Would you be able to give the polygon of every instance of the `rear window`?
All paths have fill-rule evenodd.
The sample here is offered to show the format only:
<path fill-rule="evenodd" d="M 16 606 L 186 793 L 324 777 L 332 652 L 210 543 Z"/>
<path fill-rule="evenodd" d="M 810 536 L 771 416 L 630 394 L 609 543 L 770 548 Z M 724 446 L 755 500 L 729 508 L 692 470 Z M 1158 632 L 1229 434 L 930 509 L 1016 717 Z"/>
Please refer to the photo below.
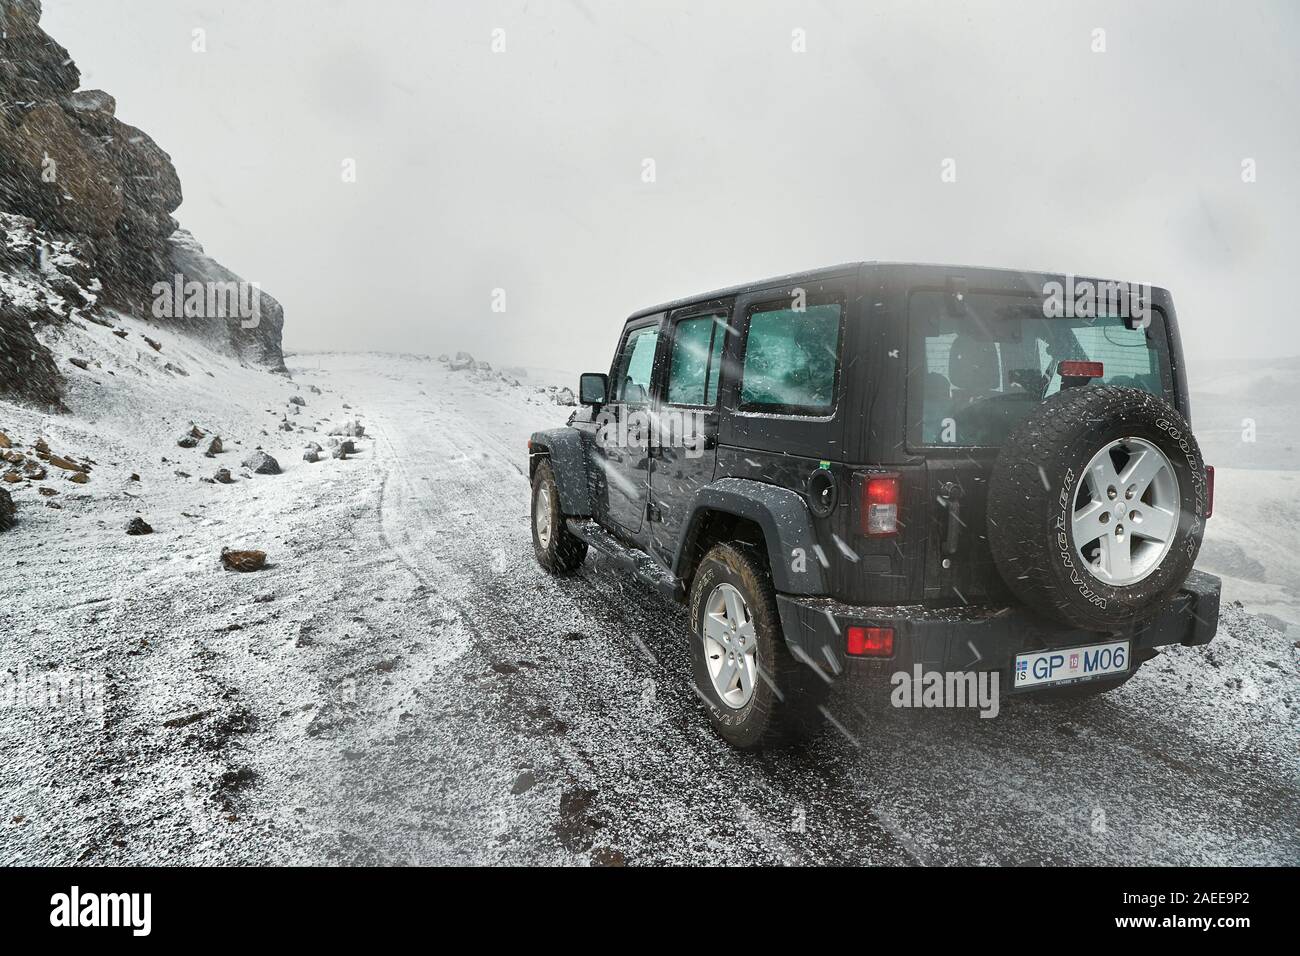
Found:
<path fill-rule="evenodd" d="M 1174 401 L 1164 321 L 1160 311 L 1152 308 L 1147 327 L 1131 327 L 1120 315 L 1091 318 L 1045 318 L 1040 298 L 967 293 L 959 303 L 943 291 L 913 292 L 909 308 L 912 358 L 908 381 L 909 440 L 912 445 L 984 447 L 1001 445 L 1018 422 L 1036 405 L 1061 389 L 1058 362 L 1073 360 L 1101 362 L 1105 371 L 1100 382 L 1136 388 Z"/>

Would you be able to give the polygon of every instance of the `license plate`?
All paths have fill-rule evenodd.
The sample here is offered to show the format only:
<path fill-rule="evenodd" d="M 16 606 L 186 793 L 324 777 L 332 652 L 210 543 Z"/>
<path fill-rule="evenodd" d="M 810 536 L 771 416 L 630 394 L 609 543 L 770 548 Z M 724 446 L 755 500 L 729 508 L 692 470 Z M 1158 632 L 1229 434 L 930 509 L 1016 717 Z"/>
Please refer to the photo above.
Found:
<path fill-rule="evenodd" d="M 1126 673 L 1129 668 L 1129 641 L 1117 641 L 1109 643 L 1062 649 L 1024 653 L 1016 656 L 1014 684 L 1015 689 L 1079 682 L 1101 677 Z"/>

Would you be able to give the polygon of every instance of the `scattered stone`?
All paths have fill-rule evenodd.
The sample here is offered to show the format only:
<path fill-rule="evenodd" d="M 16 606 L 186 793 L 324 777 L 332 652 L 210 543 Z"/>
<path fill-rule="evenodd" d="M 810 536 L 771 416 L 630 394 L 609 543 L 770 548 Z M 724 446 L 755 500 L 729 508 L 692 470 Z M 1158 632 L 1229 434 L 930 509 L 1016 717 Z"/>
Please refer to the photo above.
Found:
<path fill-rule="evenodd" d="M 16 450 L 8 450 L 0 454 L 0 459 L 15 465 L 23 464 L 27 460 L 25 455 L 21 452 Z"/>
<path fill-rule="evenodd" d="M 282 473 L 280 467 L 275 458 L 263 451 L 258 450 L 252 453 L 242 462 L 242 466 L 257 474 L 273 475 Z"/>
<path fill-rule="evenodd" d="M 346 460 L 347 456 L 355 453 L 355 448 L 354 443 L 350 440 L 344 440 L 333 446 L 331 453 L 333 458 L 341 460 Z"/>
<path fill-rule="evenodd" d="M 47 470 L 35 461 L 28 461 L 24 466 L 24 471 L 25 475 L 29 480 L 38 481 L 44 480 L 48 475 Z"/>
<path fill-rule="evenodd" d="M 15 470 L 11 470 L 3 475 L 1 480 L 12 484 L 23 480 L 21 472 Z"/>
<path fill-rule="evenodd" d="M 551 396 L 554 403 L 563 406 L 572 406 L 576 405 L 576 398 L 571 388 L 564 387 L 559 389 Z"/>
<path fill-rule="evenodd" d="M 89 479 L 87 474 L 83 472 L 76 472 L 67 476 L 69 481 L 79 484 L 83 484 L 87 483 Z"/>
<path fill-rule="evenodd" d="M 281 431 L 289 432 L 293 430 L 294 426 L 285 418 L 278 427 Z"/>
<path fill-rule="evenodd" d="M 211 440 L 205 452 L 204 453 L 206 457 L 214 457 L 224 451 L 222 440 L 219 436 L 214 436 Z"/>
<path fill-rule="evenodd" d="M 321 389 L 314 385 L 309 385 L 309 390 L 314 394 L 322 394 Z"/>
<path fill-rule="evenodd" d="M 89 370 L 89 361 L 86 359 L 78 357 L 69 357 L 69 362 L 75 366 L 84 370 Z"/>
<path fill-rule="evenodd" d="M 50 451 L 47 441 L 43 438 L 38 438 L 33 447 L 38 454 L 48 456 Z"/>
<path fill-rule="evenodd" d="M 189 373 L 183 368 L 170 362 L 164 363 L 164 369 L 184 377 L 189 377 Z"/>
<path fill-rule="evenodd" d="M 222 563 L 227 569 L 240 572 L 252 572 L 261 570 L 265 564 L 266 555 L 264 551 L 256 550 L 234 550 L 223 548 L 221 554 Z"/>
<path fill-rule="evenodd" d="M 174 475 L 178 477 L 187 479 L 191 477 L 190 474 L 181 470 L 175 470 Z"/>
<path fill-rule="evenodd" d="M 12 442 L 4 432 L 0 432 L 0 448 L 8 449 L 12 447 Z"/>
<path fill-rule="evenodd" d="M 142 335 L 142 337 L 147 344 L 156 351 L 161 351 L 161 343 L 147 336 Z"/>
<path fill-rule="evenodd" d="M 211 480 L 217 483 L 228 484 L 235 483 L 235 479 L 233 478 L 229 469 L 225 467 L 218 469 Z"/>
<path fill-rule="evenodd" d="M 289 399 L 289 403 L 296 406 L 305 406 L 306 404 L 305 400 L 300 396 L 295 395 Z"/>
<path fill-rule="evenodd" d="M 143 518 L 136 516 L 129 521 L 126 527 L 126 534 L 134 536 L 153 534 L 153 529 Z"/>
<path fill-rule="evenodd" d="M 212 715 L 215 711 L 210 710 L 203 710 L 166 720 L 162 724 L 163 728 L 174 729 L 184 727 L 204 719 Z"/>
<path fill-rule="evenodd" d="M 114 335 L 120 338 L 126 338 L 129 333 L 125 330 L 121 329 L 114 329 L 113 332 Z"/>
<path fill-rule="evenodd" d="M 13 526 L 15 510 L 10 494 L 6 491 L 0 488 L 0 532 L 7 530 Z"/>
<path fill-rule="evenodd" d="M 58 491 L 56 489 L 42 486 L 38 488 L 38 493 L 45 497 L 52 497 L 58 495 Z"/>
<path fill-rule="evenodd" d="M 52 465 L 61 469 L 69 471 L 86 471 L 85 467 L 71 459 L 66 458 L 56 455 L 49 455 L 48 462 Z"/>
<path fill-rule="evenodd" d="M 316 463 L 320 461 L 320 456 L 318 451 L 309 447 L 305 452 L 303 456 L 303 460 L 309 463 Z"/>
<path fill-rule="evenodd" d="M 533 788 L 537 784 L 537 779 L 534 773 L 530 769 L 520 773 L 515 779 L 511 788 L 512 795 L 519 795 L 524 793 Z"/>
<path fill-rule="evenodd" d="M 137 482 L 141 480 L 139 475 L 135 473 L 132 473 L 127 480 Z"/>
<path fill-rule="evenodd" d="M 307 450 L 318 452 L 322 451 L 322 447 L 318 442 L 312 441 L 305 446 Z"/>
<path fill-rule="evenodd" d="M 456 353 L 455 357 L 448 363 L 449 370 L 454 371 L 468 370 L 472 371 L 476 366 L 475 360 L 469 353 L 462 351 Z"/>

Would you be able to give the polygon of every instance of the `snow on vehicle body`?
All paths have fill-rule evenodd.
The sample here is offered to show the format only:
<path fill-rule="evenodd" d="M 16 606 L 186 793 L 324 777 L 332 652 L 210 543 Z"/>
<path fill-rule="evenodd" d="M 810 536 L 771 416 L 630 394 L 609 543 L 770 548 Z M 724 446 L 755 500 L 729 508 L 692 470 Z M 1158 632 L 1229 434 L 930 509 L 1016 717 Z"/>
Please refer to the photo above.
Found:
<path fill-rule="evenodd" d="M 886 676 L 917 671 L 997 673 L 1010 693 L 1080 694 L 1118 687 L 1164 644 L 1207 644 L 1218 624 L 1219 581 L 1192 569 L 1211 507 L 1213 470 L 1205 468 L 1188 424 L 1189 404 L 1173 303 L 1166 290 L 1058 275 L 931 265 L 856 263 L 736 287 L 636 312 L 625 324 L 609 374 L 589 373 L 580 380 L 581 408 L 566 427 L 537 433 L 530 440 L 535 546 L 541 564 L 557 574 L 575 570 L 590 545 L 690 607 L 697 684 L 719 732 L 741 748 L 788 738 L 819 724 L 827 685 L 849 674 Z"/>

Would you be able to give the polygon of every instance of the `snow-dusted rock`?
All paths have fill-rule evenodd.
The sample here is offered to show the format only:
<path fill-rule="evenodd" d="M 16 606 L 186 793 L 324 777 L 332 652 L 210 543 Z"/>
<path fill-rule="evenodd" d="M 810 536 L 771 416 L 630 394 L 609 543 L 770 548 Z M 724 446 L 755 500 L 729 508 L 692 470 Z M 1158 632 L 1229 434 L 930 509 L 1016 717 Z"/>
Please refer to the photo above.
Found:
<path fill-rule="evenodd" d="M 365 430 L 364 426 L 359 421 L 353 420 L 348 420 L 339 425 L 332 427 L 327 434 L 334 436 L 347 436 L 356 438 L 363 437 Z"/>
<path fill-rule="evenodd" d="M 147 535 L 153 533 L 153 529 L 144 519 L 139 516 L 134 516 L 127 524 L 125 530 L 126 534 L 133 536 Z"/>
<path fill-rule="evenodd" d="M 242 466 L 255 474 L 275 475 L 282 472 L 276 459 L 264 451 L 259 450 L 252 453 L 242 462 Z"/>
<path fill-rule="evenodd" d="M 14 515 L 15 511 L 12 499 L 8 491 L 0 489 L 0 532 L 4 531 L 12 527 L 14 520 Z"/>

